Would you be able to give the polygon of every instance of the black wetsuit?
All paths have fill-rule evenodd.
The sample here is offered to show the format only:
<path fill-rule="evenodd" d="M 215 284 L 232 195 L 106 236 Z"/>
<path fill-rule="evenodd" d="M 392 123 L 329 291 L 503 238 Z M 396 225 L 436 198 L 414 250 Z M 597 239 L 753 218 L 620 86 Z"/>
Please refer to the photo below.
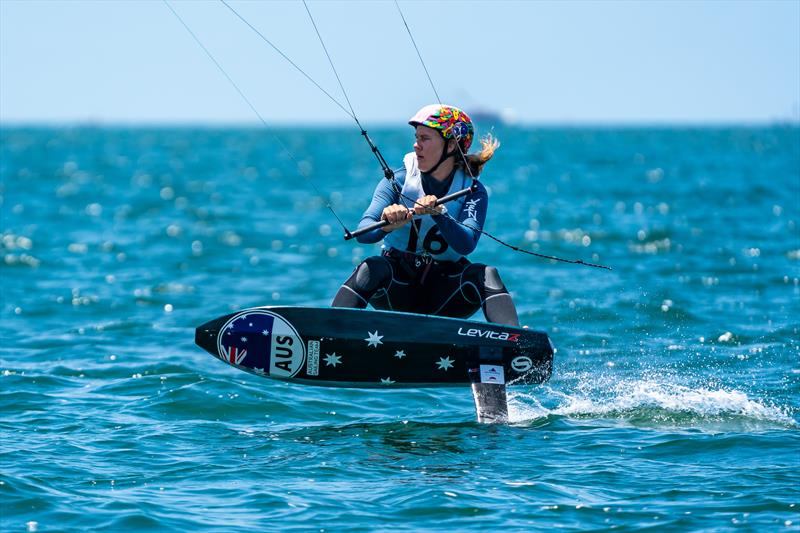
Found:
<path fill-rule="evenodd" d="M 432 260 L 426 263 L 423 257 L 391 249 L 382 255 L 368 258 L 359 265 L 338 291 L 332 303 L 334 307 L 366 308 L 368 303 L 379 309 L 419 313 L 460 318 L 468 318 L 482 307 L 487 321 L 503 324 L 520 325 L 513 302 L 495 268 L 463 259 L 457 262 Z"/>

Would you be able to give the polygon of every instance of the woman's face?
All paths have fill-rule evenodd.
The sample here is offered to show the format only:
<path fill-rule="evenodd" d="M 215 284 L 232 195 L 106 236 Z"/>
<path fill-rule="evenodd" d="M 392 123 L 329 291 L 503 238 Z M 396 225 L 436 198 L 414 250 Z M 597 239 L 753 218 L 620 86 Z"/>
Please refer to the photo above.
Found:
<path fill-rule="evenodd" d="M 445 140 L 437 130 L 426 126 L 420 125 L 416 127 L 414 150 L 417 156 L 419 169 L 423 172 L 427 172 L 437 164 L 442 156 Z"/>

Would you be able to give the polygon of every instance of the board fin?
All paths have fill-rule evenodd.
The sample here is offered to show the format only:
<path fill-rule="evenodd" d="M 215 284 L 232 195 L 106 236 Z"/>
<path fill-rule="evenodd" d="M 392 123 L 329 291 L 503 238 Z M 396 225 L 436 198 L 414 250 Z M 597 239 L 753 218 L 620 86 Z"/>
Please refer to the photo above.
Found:
<path fill-rule="evenodd" d="M 469 370 L 472 391 L 475 404 L 478 423 L 508 423 L 508 413 L 507 396 L 503 366 L 497 365 L 482 364 Z"/>

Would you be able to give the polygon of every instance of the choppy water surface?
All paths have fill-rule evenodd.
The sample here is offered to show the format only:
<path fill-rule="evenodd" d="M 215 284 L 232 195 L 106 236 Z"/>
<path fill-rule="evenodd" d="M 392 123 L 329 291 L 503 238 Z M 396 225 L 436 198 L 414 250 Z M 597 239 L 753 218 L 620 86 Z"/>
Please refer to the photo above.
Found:
<path fill-rule="evenodd" d="M 268 133 L 258 129 L 2 128 L 2 304 L 0 524 L 3 530 L 229 530 L 258 529 L 393 530 L 549 529 L 796 530 L 800 525 L 800 134 L 798 128 L 654 129 L 501 129 L 496 132 L 504 144 L 482 178 L 491 189 L 489 232 L 528 250 L 608 264 L 611 272 L 526 257 L 483 239 L 473 259 L 498 266 L 517 303 L 524 324 L 549 332 L 558 349 L 553 379 L 545 385 L 512 389 L 510 426 L 477 425 L 469 389 L 371 390 L 311 388 L 266 380 L 239 372 L 193 346 L 193 327 L 216 316 L 254 305 L 327 305 L 341 282 L 372 247 L 344 242 L 326 203 L 354 225 L 381 174 L 356 129 L 282 130 L 280 136 L 323 194 L 318 195 Z M 388 159 L 398 162 L 411 143 L 410 130 L 370 131 Z"/>

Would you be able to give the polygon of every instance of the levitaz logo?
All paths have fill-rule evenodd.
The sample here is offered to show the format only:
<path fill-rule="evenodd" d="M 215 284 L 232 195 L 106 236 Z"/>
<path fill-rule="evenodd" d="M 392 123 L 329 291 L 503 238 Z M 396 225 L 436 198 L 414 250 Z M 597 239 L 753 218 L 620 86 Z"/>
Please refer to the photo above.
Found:
<path fill-rule="evenodd" d="M 462 330 L 464 329 L 459 327 L 458 334 L 463 336 L 487 338 L 495 340 L 502 340 L 510 342 L 517 342 L 519 334 L 512 334 L 505 332 L 499 332 L 488 330 L 474 329 Z"/>

